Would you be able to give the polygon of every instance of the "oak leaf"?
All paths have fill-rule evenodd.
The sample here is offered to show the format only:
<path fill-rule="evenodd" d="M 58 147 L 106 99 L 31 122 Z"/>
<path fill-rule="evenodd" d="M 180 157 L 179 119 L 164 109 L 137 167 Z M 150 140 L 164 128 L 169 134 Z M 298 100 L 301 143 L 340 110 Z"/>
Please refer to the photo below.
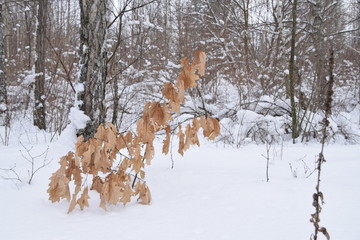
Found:
<path fill-rule="evenodd" d="M 194 87 L 197 85 L 196 82 L 196 81 L 200 79 L 199 75 L 198 75 L 195 73 L 196 69 L 191 65 L 187 65 L 185 66 L 184 66 L 183 70 L 180 74 L 178 78 L 178 81 L 183 83 L 184 84 L 184 88 L 185 90 L 190 87 Z"/>
<path fill-rule="evenodd" d="M 179 143 L 178 154 L 179 152 L 182 156 L 184 154 L 184 150 L 185 140 L 184 142 L 185 138 L 185 134 L 182 132 L 181 125 L 180 123 L 178 126 L 179 129 L 177 135 L 179 139 Z"/>
<path fill-rule="evenodd" d="M 95 176 L 93 179 L 92 185 L 90 190 L 94 190 L 98 192 L 99 193 L 101 193 L 104 183 L 102 179 L 98 176 Z"/>
<path fill-rule="evenodd" d="M 88 187 L 86 187 L 83 192 L 80 198 L 77 200 L 77 204 L 79 205 L 81 210 L 85 209 L 83 208 L 85 207 L 89 207 L 88 199 L 90 199 L 90 197 L 88 195 Z"/>
<path fill-rule="evenodd" d="M 93 157 L 95 149 L 95 145 L 93 144 L 94 138 L 93 140 L 92 138 L 88 140 L 87 143 L 88 146 L 86 152 L 84 152 L 83 157 L 81 161 L 82 165 L 82 169 L 84 173 L 89 173 L 93 168 L 94 162 Z"/>
<path fill-rule="evenodd" d="M 200 146 L 200 143 L 197 135 L 197 131 L 195 127 L 191 127 L 189 123 L 186 128 L 186 133 L 185 131 L 186 138 L 184 147 L 184 151 L 186 151 L 190 146 L 191 145 L 195 145 Z"/>
<path fill-rule="evenodd" d="M 195 52 L 195 56 L 193 62 L 194 67 L 198 70 L 198 74 L 201 76 L 204 76 L 205 74 L 206 55 L 203 51 L 199 50 Z"/>
<path fill-rule="evenodd" d="M 151 201 L 151 194 L 149 189 L 146 185 L 145 183 L 138 182 L 135 187 L 135 195 L 139 195 L 138 199 L 137 199 L 140 204 L 148 205 Z"/>
<path fill-rule="evenodd" d="M 209 118 L 208 122 L 210 120 L 212 122 L 211 127 L 212 125 L 212 130 L 208 137 L 209 140 L 213 140 L 219 135 L 220 131 L 220 125 L 218 120 L 214 118 Z"/>
<path fill-rule="evenodd" d="M 82 135 L 78 137 L 77 142 L 75 148 L 76 149 L 75 154 L 76 158 L 81 157 L 83 157 L 84 152 L 87 150 L 88 145 L 85 141 L 84 143 L 84 139 L 83 135 Z"/>
<path fill-rule="evenodd" d="M 162 153 L 166 155 L 167 153 L 168 155 L 170 144 L 170 136 L 171 130 L 169 125 L 165 128 L 166 136 L 165 140 L 163 140 L 163 144 Z"/>
<path fill-rule="evenodd" d="M 120 151 L 120 150 L 125 148 L 127 147 L 126 144 L 125 139 L 123 134 L 119 134 L 121 135 L 117 136 L 116 144 L 115 148 L 116 146 L 116 151 Z"/>
<path fill-rule="evenodd" d="M 75 188 L 75 192 L 72 195 L 72 196 L 68 210 L 67 214 L 68 213 L 70 213 L 75 207 L 77 203 L 76 198 L 77 198 L 77 194 L 78 194 L 81 188 L 80 186 L 76 186 Z"/>
<path fill-rule="evenodd" d="M 154 156 L 154 151 L 155 153 L 153 142 L 150 142 L 146 144 L 145 155 L 144 157 L 146 161 L 146 164 L 149 165 L 151 164 L 151 160 L 152 160 Z"/>
<path fill-rule="evenodd" d="M 60 169 L 51 175 L 50 180 L 49 187 L 47 191 L 49 195 L 49 200 L 54 203 L 55 202 L 59 202 L 60 200 L 61 199 L 66 198 L 64 199 L 70 200 L 70 198 L 69 179 L 64 176 L 64 172 Z"/>
<path fill-rule="evenodd" d="M 123 195 L 120 200 L 123 204 L 125 206 L 129 201 L 130 203 L 131 197 L 134 194 L 130 186 L 131 185 L 126 185 L 124 189 Z"/>

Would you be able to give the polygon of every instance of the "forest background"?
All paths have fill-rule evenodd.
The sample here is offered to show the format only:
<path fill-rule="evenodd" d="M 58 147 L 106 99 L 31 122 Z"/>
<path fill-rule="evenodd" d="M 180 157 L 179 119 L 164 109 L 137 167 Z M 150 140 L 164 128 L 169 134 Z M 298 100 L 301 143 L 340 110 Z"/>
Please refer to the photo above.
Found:
<path fill-rule="evenodd" d="M 220 119 L 222 127 L 221 136 L 216 140 L 237 147 L 249 142 L 287 141 L 291 139 L 297 142 L 320 140 L 325 96 L 329 82 L 331 68 L 335 77 L 333 88 L 334 96 L 329 132 L 329 140 L 353 143 L 358 142 L 360 117 L 360 60 L 360 37 L 359 1 L 299 1 L 294 12 L 294 1 L 268 0 L 183 1 L 171 0 L 152 1 L 134 0 L 118 1 L 109 1 L 106 14 L 108 19 L 106 42 L 107 61 L 106 98 L 104 103 L 107 119 L 123 131 L 128 130 L 141 117 L 143 102 L 162 99 L 161 88 L 164 83 L 176 81 L 180 66 L 178 61 L 185 56 L 192 56 L 193 52 L 199 49 L 207 53 L 207 72 L 197 87 L 189 92 L 184 110 L 180 113 L 179 122 L 195 116 L 207 115 Z M 1 26 L 0 35 L 2 42 L 0 46 L 1 120 L 6 129 L 1 132 L 1 144 L 8 144 L 12 126 L 27 121 L 53 134 L 53 138 L 59 136 L 69 122 L 69 112 L 74 103 L 76 82 L 79 77 L 80 15 L 78 1 L 69 0 L 51 1 L 17 1 L 3 0 L 1 4 Z M 330 64 L 330 55 L 334 55 L 334 63 Z"/>

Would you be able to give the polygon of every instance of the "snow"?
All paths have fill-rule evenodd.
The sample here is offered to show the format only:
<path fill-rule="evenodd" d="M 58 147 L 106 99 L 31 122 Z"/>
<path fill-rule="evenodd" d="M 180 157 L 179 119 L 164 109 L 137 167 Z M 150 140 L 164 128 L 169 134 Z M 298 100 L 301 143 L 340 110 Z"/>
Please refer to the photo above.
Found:
<path fill-rule="evenodd" d="M 6 104 L 2 102 L 0 104 L 0 112 L 2 112 L 6 110 L 7 108 Z"/>
<path fill-rule="evenodd" d="M 22 179 L 22 183 L 0 179 L 0 188 L 2 195 L 0 202 L 0 239 L 23 240 L 97 239 L 170 239 L 174 240 L 181 239 L 250 239 L 254 240 L 273 239 L 309 239 L 314 229 L 309 219 L 315 208 L 311 205 L 316 182 L 316 173 L 307 177 L 314 168 L 316 157 L 320 150 L 320 145 L 312 143 L 308 145 L 284 143 L 270 146 L 270 181 L 266 183 L 266 158 L 266 146 L 250 144 L 237 149 L 214 144 L 202 140 L 200 148 L 192 148 L 182 157 L 173 151 L 174 168 L 171 170 L 171 157 L 161 155 L 160 139 L 157 143 L 156 154 L 151 166 L 147 166 L 147 184 L 150 188 L 153 200 L 149 206 L 137 204 L 135 199 L 125 207 L 121 206 L 110 206 L 108 213 L 98 207 L 100 202 L 97 193 L 91 193 L 90 207 L 81 212 L 78 208 L 73 212 L 67 215 L 68 201 L 52 204 L 49 200 L 46 192 L 51 174 L 58 169 L 58 159 L 73 147 L 75 137 L 67 129 L 57 141 L 49 143 L 44 140 L 38 144 L 27 143 L 27 146 L 33 146 L 32 154 L 39 155 L 50 145 L 48 158 L 52 162 L 36 174 L 31 185 L 25 184 L 28 179 L 27 172 L 31 166 L 22 157 L 19 151 L 24 149 L 13 140 L 10 146 L 0 145 L 1 156 L 0 169 L 13 167 Z M 359 240 L 360 236 L 358 225 L 360 221 L 360 145 L 349 145 L 331 144 L 326 146 L 324 154 L 327 161 L 323 166 L 321 188 L 325 198 L 320 224 L 328 229 L 332 239 Z M 0 176 L 13 175 L 0 170 Z M 13 133 L 12 138 L 18 137 Z M 289 164 L 293 167 L 291 172 Z"/>

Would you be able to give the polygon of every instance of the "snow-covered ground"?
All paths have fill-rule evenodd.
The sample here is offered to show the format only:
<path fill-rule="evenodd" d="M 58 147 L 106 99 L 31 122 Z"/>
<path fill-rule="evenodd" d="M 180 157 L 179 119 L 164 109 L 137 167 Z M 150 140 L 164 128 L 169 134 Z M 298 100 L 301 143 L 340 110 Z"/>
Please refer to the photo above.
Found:
<path fill-rule="evenodd" d="M 44 138 L 38 133 L 37 144 L 33 140 L 23 143 L 25 147 L 32 147 L 31 154 L 35 156 L 44 152 L 50 146 L 48 157 L 53 162 L 37 172 L 30 186 L 26 183 L 31 166 L 22 156 L 19 150 L 26 154 L 22 146 L 14 143 L 7 147 L 0 145 L 1 156 L 0 168 L 11 168 L 16 164 L 15 170 L 20 175 L 22 182 L 0 179 L 0 239 L 9 240 L 30 240 L 113 239 L 200 240 L 237 239 L 262 240 L 266 239 L 281 240 L 298 240 L 309 239 L 313 231 L 313 225 L 309 222 L 310 216 L 314 211 L 312 204 L 312 195 L 315 191 L 316 173 L 306 178 L 314 168 L 316 157 L 320 150 L 320 144 L 296 145 L 288 144 L 271 146 L 270 153 L 269 182 L 266 182 L 266 145 L 249 145 L 236 149 L 203 142 L 201 148 L 192 148 L 183 156 L 173 153 L 174 166 L 171 170 L 171 157 L 161 155 L 159 146 L 151 166 L 147 166 L 147 184 L 150 188 L 153 201 L 147 206 L 137 204 L 135 199 L 125 207 L 121 205 L 109 207 L 108 213 L 98 207 L 100 202 L 97 193 L 91 193 L 90 207 L 81 212 L 78 208 L 67 215 L 68 202 L 64 201 L 54 204 L 48 201 L 47 189 L 51 173 L 57 170 L 59 157 L 70 149 L 71 142 L 58 141 L 48 144 L 40 143 Z M 327 161 L 324 165 L 321 186 L 325 199 L 321 216 L 321 225 L 327 228 L 332 239 L 351 240 L 360 240 L 360 146 L 330 144 L 325 147 L 325 157 Z M 1 176 L 14 176 L 12 172 L 2 171 Z M 41 156 L 36 162 L 41 165 Z"/>

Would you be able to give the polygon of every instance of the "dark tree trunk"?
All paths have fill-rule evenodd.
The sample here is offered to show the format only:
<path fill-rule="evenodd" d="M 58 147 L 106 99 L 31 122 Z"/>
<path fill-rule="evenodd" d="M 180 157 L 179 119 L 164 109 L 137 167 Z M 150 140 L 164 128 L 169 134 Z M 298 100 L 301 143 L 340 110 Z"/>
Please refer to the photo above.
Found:
<path fill-rule="evenodd" d="M 6 78 L 5 64 L 4 43 L 4 38 L 3 25 L 4 27 L 3 20 L 2 5 L 0 2 L 0 120 L 1 120 L 0 124 L 7 126 L 9 125 L 9 119 L 7 103 L 7 97 Z"/>
<path fill-rule="evenodd" d="M 295 45 L 296 37 L 297 13 L 296 15 L 297 7 L 297 0 L 293 0 L 292 13 L 292 19 L 291 40 L 291 48 L 289 64 L 289 74 L 288 89 L 288 93 L 290 98 L 291 106 L 292 128 L 292 133 L 293 143 L 295 143 L 295 139 L 299 136 L 297 124 L 297 118 L 295 102 L 295 80 L 294 82 L 295 74 Z"/>
<path fill-rule="evenodd" d="M 313 106 L 316 107 L 313 111 L 317 111 L 317 108 L 323 108 L 325 102 L 326 86 L 326 53 L 324 33 L 323 34 L 324 29 L 323 18 L 321 14 L 324 3 L 320 0 L 315 1 L 311 2 L 310 9 L 312 17 L 312 29 L 311 34 L 315 50 L 315 61 L 316 81 L 315 88 L 316 100 L 315 98 L 316 104 Z"/>
<path fill-rule="evenodd" d="M 47 18 L 46 14 L 47 10 L 47 0 L 38 0 L 38 9 L 37 18 L 38 24 L 36 34 L 36 50 L 35 73 L 36 74 L 35 81 L 34 97 L 35 99 L 35 107 L 33 116 L 34 118 L 34 125 L 41 129 L 46 129 L 46 124 L 45 101 L 45 64 L 46 42 L 46 26 Z"/>
<path fill-rule="evenodd" d="M 90 119 L 84 129 L 78 129 L 78 135 L 83 134 L 86 140 L 93 136 L 98 126 L 105 121 L 106 115 L 104 103 L 105 95 L 105 87 L 107 72 L 107 53 L 104 46 L 107 26 L 106 12 L 107 2 L 106 0 L 79 0 L 81 13 L 81 22 L 80 39 L 81 43 L 80 47 L 81 65 L 79 82 L 83 85 L 83 91 L 79 92 L 77 98 L 82 102 L 80 108 Z"/>

